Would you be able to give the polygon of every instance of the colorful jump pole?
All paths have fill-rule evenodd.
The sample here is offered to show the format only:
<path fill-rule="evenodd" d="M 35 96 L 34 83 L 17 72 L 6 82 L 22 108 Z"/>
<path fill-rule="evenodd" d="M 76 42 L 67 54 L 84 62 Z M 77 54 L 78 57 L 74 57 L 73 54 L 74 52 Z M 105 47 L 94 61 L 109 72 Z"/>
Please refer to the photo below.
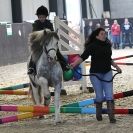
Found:
<path fill-rule="evenodd" d="M 125 56 L 114 58 L 112 59 L 114 60 L 119 60 L 128 58 L 133 57 L 133 55 L 127 55 L 129 56 Z"/>
<path fill-rule="evenodd" d="M 115 62 L 116 64 L 121 65 L 133 65 L 133 63 L 127 63 L 119 62 Z M 86 64 L 87 62 L 86 66 L 90 66 L 90 63 L 89 65 L 87 61 Z"/>
<path fill-rule="evenodd" d="M 121 65 L 133 65 L 133 63 L 125 63 L 119 62 L 115 62 L 116 64 Z"/>
<path fill-rule="evenodd" d="M 12 86 L 1 88 L 0 89 L 0 94 L 4 94 L 13 95 L 26 95 L 29 93 L 25 91 L 26 92 L 22 91 L 24 92 L 20 91 L 17 91 L 17 89 L 20 89 L 29 87 L 29 83 L 24 83 L 26 84 L 15 85 L 17 86 Z M 54 92 L 51 92 L 51 96 L 54 96 Z"/>
<path fill-rule="evenodd" d="M 26 112 L 28 113 L 24 113 L 16 115 L 6 117 L 0 118 L 0 124 L 2 124 L 12 122 L 17 122 L 17 121 L 29 118 L 33 118 L 33 117 L 45 115 L 42 113 L 38 113 Z"/>
<path fill-rule="evenodd" d="M 114 99 L 117 99 L 126 97 L 133 96 L 133 90 L 129 90 L 129 91 L 122 92 L 114 94 Z"/>
<path fill-rule="evenodd" d="M 124 56 L 115 58 L 113 58 L 114 62 L 115 60 L 119 60 L 128 58 L 133 57 L 133 55 L 126 55 L 128 56 Z M 120 65 L 132 65 L 133 63 L 117 63 Z M 90 61 L 86 61 L 87 64 L 90 64 L 92 62 Z"/>
<path fill-rule="evenodd" d="M 24 106 L 17 105 L 19 106 L 15 105 L 0 105 L 0 111 L 4 111 L 17 112 L 39 112 L 48 114 L 49 113 L 53 113 L 54 112 L 54 108 L 50 108 L 46 106 L 45 107 L 43 106 L 26 106 L 22 105 Z"/>
<path fill-rule="evenodd" d="M 34 106 L 26 106 L 22 105 L 24 106 L 8 105 L 1 105 L 0 107 L 0 111 L 4 111 L 17 112 L 31 112 L 35 114 L 37 113 L 37 115 L 40 114 L 38 115 L 53 113 L 55 112 L 55 108 L 54 107 Z M 95 114 L 96 112 L 96 108 L 94 107 L 89 108 L 87 107 L 61 107 L 60 110 L 61 113 L 73 113 L 88 114 Z M 115 114 L 133 114 L 133 109 L 124 109 L 119 108 L 115 109 Z M 102 112 L 103 114 L 107 114 L 107 109 L 103 109 Z M 30 115 L 31 117 L 31 114 Z"/>
<path fill-rule="evenodd" d="M 19 106 L 15 105 L 0 105 L 0 111 L 16 112 L 27 112 L 38 113 L 42 113 L 46 114 L 53 113 L 55 112 L 55 108 L 54 107 L 42 106 L 26 106 L 22 105 L 24 106 L 17 105 Z M 91 114 L 95 114 L 96 111 L 95 108 L 90 108 L 74 107 L 61 107 L 60 110 L 61 113 L 79 113 L 83 114 L 87 113 Z"/>
<path fill-rule="evenodd" d="M 13 86 L 6 87 L 0 88 L 0 90 L 15 90 L 29 87 L 29 83 L 24 83 L 26 84 L 21 84 Z"/>
<path fill-rule="evenodd" d="M 114 113 L 117 114 L 133 114 L 133 109 L 128 109 L 116 108 L 115 110 L 114 108 Z M 107 114 L 108 109 L 107 111 L 107 109 L 103 109 L 102 112 L 103 114 Z"/>
<path fill-rule="evenodd" d="M 16 115 L 6 117 L 0 118 L 0 124 L 2 124 L 12 122 L 16 122 L 24 119 L 31 118 L 39 116 L 45 115 L 45 113 L 37 113 L 27 112 L 25 113 L 24 113 Z M 73 113 L 88 114 L 94 114 L 96 113 L 96 109 L 94 108 L 82 108 L 76 107 L 72 108 L 66 107 L 68 108 L 61 108 L 61 112 L 64 113 Z M 133 114 L 133 109 L 115 109 L 115 114 Z M 107 114 L 107 109 L 103 109 L 102 112 L 103 114 Z M 69 110 L 72 109 L 71 111 Z"/>
<path fill-rule="evenodd" d="M 4 94 L 13 95 L 28 95 L 29 92 L 27 91 L 15 90 L 0 90 L 0 94 Z"/>
<path fill-rule="evenodd" d="M 61 106 L 64 107 L 83 107 L 91 104 L 95 104 L 95 100 L 93 97 L 92 99 L 88 99 L 81 101 L 68 104 Z M 125 98 L 123 97 L 133 96 L 133 90 L 129 90 L 131 91 L 127 91 L 114 94 L 114 99 Z"/>
<path fill-rule="evenodd" d="M 8 123 L 10 122 L 14 122 L 25 119 L 30 118 L 32 118 L 38 116 L 46 115 L 48 112 L 47 108 L 48 110 L 48 107 L 45 108 L 44 106 L 42 111 L 42 107 L 40 107 L 37 109 L 30 107 L 24 106 L 20 108 L 22 109 L 15 109 L 15 105 L 14 107 L 9 106 L 3 107 L 5 106 L 0 106 L 0 111 L 6 111 L 10 110 L 8 111 L 22 110 L 20 111 L 24 112 L 28 109 L 29 112 L 24 113 L 16 115 L 5 117 L 0 119 L 0 124 Z M 61 108 L 61 112 L 64 113 L 80 113 L 82 112 L 83 114 L 83 109 L 79 108 L 68 108 L 64 109 L 66 108 Z M 88 113 L 90 112 L 91 114 L 95 114 L 95 108 L 92 108 L 91 110 L 90 108 Z M 54 107 L 50 108 L 49 110 L 51 110 L 49 113 L 52 112 L 50 113 L 54 113 Z M 32 109 L 33 109 L 34 111 L 38 111 L 34 113 L 33 114 Z M 43 110 L 43 114 L 42 112 Z M 4 109 L 5 107 L 5 110 Z"/>

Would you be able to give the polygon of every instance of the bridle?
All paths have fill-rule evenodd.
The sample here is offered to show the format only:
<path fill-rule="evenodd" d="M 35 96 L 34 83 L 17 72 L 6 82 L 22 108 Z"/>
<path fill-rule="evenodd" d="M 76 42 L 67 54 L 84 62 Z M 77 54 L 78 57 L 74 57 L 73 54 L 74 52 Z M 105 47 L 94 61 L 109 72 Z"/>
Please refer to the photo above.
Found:
<path fill-rule="evenodd" d="M 49 52 L 53 50 L 56 52 L 58 51 L 54 48 L 51 48 L 47 50 L 46 46 L 45 48 L 45 49 L 47 56 Z"/>
<path fill-rule="evenodd" d="M 46 54 L 49 61 L 49 62 L 54 60 L 58 60 L 56 59 L 54 59 L 50 57 L 49 52 L 51 51 L 55 51 L 57 54 L 57 50 L 58 48 L 57 49 L 53 48 L 47 49 L 48 43 L 46 43 L 48 42 L 44 43 L 43 48 L 44 49 Z M 58 41 L 56 45 L 57 45 L 57 48 L 58 46 Z"/>

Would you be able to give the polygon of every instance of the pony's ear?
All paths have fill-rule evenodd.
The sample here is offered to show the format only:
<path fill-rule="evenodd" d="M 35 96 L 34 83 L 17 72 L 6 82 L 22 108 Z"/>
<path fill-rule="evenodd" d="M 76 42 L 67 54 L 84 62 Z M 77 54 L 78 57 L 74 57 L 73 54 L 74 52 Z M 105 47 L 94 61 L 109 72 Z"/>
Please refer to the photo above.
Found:
<path fill-rule="evenodd" d="M 58 33 L 58 27 L 55 32 Z"/>
<path fill-rule="evenodd" d="M 46 35 L 51 32 L 51 30 L 46 28 L 44 30 L 44 35 Z"/>
<path fill-rule="evenodd" d="M 47 35 L 47 31 L 45 29 L 44 32 L 44 36 Z"/>

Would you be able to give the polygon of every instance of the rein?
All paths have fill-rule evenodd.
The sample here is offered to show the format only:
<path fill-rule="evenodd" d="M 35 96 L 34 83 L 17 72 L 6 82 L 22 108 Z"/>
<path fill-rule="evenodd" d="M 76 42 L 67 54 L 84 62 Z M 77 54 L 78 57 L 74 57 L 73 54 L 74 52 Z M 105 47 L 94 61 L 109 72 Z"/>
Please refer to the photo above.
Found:
<path fill-rule="evenodd" d="M 80 75 L 83 76 L 96 76 L 100 81 L 107 82 L 112 82 L 116 75 L 121 74 L 121 72 L 118 72 L 114 74 L 110 80 L 106 80 L 102 79 L 97 75 L 93 73 L 87 74 L 83 74 L 79 72 L 74 68 L 73 67 L 73 71 L 74 71 Z M 68 64 L 67 67 L 68 69 L 72 69 L 71 68 Z M 117 71 L 118 70 L 112 69 L 113 71 Z M 64 63 L 64 62 L 63 61 L 63 63 Z"/>
<path fill-rule="evenodd" d="M 93 73 L 89 74 L 82 74 L 75 69 L 73 69 L 74 71 L 82 76 L 96 76 L 100 81 L 107 82 L 112 82 L 114 78 L 117 74 L 120 74 L 120 72 L 115 73 L 111 79 L 109 80 L 104 80 L 102 79 L 97 75 Z M 118 70 L 112 69 L 113 71 L 117 71 Z"/>

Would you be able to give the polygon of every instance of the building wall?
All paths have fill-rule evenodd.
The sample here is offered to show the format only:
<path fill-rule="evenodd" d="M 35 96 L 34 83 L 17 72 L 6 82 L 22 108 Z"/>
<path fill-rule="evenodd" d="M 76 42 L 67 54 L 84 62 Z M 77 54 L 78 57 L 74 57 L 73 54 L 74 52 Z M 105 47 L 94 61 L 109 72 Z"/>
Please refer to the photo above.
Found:
<path fill-rule="evenodd" d="M 117 18 L 132 17 L 133 15 L 133 9 L 132 11 L 133 4 L 133 0 L 110 0 L 111 17 L 113 18 Z M 21 0 L 22 6 L 22 16 L 23 21 L 32 20 L 32 21 L 36 19 L 36 17 L 35 13 L 37 8 L 42 5 L 46 6 L 49 10 L 49 0 Z M 12 22 L 12 17 L 11 4 L 11 0 L 0 0 L 0 22 L 6 21 L 7 22 Z M 103 0 L 90 0 L 92 4 L 93 19 L 94 18 L 101 18 L 103 11 Z M 86 0 L 87 6 L 87 18 L 89 19 L 91 18 L 90 13 L 89 4 L 89 0 Z M 95 14 L 94 12 L 95 10 Z"/>
<path fill-rule="evenodd" d="M 94 19 L 97 18 L 101 18 L 102 17 L 103 9 L 103 0 L 90 0 L 92 7 L 91 5 L 92 14 Z M 91 17 L 90 13 L 90 9 L 89 0 L 86 0 L 87 4 L 87 14 L 89 20 Z"/>
<path fill-rule="evenodd" d="M 80 4 L 81 6 L 81 1 L 79 0 L 77 0 L 76 4 L 74 0 L 66 0 L 66 10 L 67 20 L 70 21 L 75 25 L 79 25 L 79 24 L 81 21 L 81 9 Z"/>
<path fill-rule="evenodd" d="M 133 6 L 133 0 L 110 0 L 110 4 L 111 14 L 111 18 L 120 18 L 129 17 L 133 17 L 133 8 L 132 10 Z"/>
<path fill-rule="evenodd" d="M 22 19 L 23 21 L 32 20 L 32 21 L 36 19 L 36 14 L 35 16 L 36 10 L 39 6 L 43 5 L 47 7 L 49 10 L 49 3 L 48 1 L 50 0 L 21 0 L 22 6 Z M 11 0 L 0 0 L 0 22 L 12 22 L 12 15 L 11 4 Z"/>
<path fill-rule="evenodd" d="M 28 20 L 29 21 L 30 20 L 34 21 L 33 20 L 37 19 L 36 14 L 35 16 L 36 11 L 39 6 L 43 5 L 46 6 L 49 10 L 49 4 L 48 0 L 21 0 L 22 6 L 22 13 L 23 21 L 27 21 Z"/>
<path fill-rule="evenodd" d="M 4 66 L 5 65 L 18 63 L 22 62 L 26 62 L 28 58 L 29 54 L 29 48 L 27 43 L 28 41 L 28 36 L 30 32 L 31 34 L 32 28 L 32 24 L 30 23 L 13 23 L 12 25 L 11 23 L 12 30 L 13 31 L 7 34 L 7 29 L 6 25 L 0 25 L 0 66 Z"/>
<path fill-rule="evenodd" d="M 9 0 L 0 0 L 0 22 L 6 22 L 4 21 L 8 22 L 12 22 L 12 16 L 11 5 L 11 1 Z"/>

